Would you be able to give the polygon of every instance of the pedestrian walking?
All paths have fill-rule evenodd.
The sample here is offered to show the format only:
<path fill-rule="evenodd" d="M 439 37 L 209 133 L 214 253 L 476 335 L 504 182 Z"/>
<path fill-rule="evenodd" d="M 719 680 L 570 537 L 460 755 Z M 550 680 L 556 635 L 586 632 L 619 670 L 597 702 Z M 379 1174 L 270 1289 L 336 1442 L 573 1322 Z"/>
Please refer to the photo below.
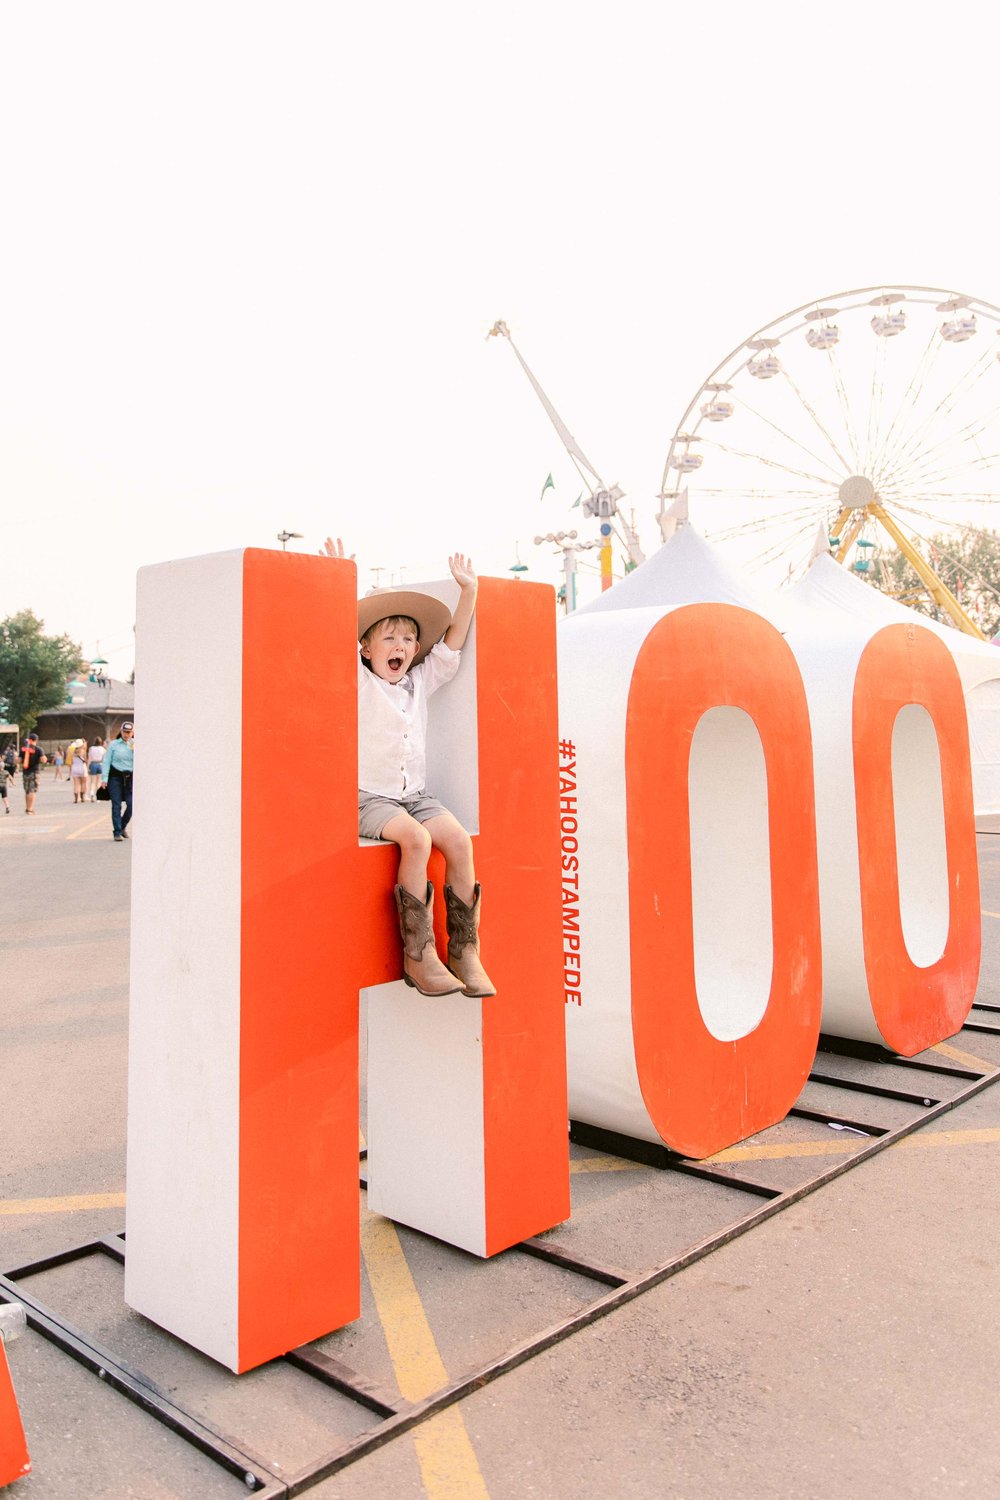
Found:
<path fill-rule="evenodd" d="M 60 744 L 56 749 L 53 759 L 54 769 L 54 781 L 58 781 L 63 779 L 63 768 L 65 760 L 63 748 Z"/>
<path fill-rule="evenodd" d="M 9 772 L 5 763 L 0 765 L 0 798 L 3 802 L 4 815 L 10 815 L 10 808 L 9 791 L 13 783 L 13 773 Z"/>
<path fill-rule="evenodd" d="M 133 744 L 134 724 L 126 720 L 121 726 L 119 737 L 109 745 L 103 758 L 101 770 L 101 784 L 108 787 L 110 797 L 114 840 L 119 842 L 128 838 L 127 828 L 133 813 L 133 765 L 134 759 Z"/>
<path fill-rule="evenodd" d="M 71 775 L 71 770 L 73 758 L 78 754 L 83 758 L 86 753 L 86 740 L 82 738 L 77 738 L 69 742 L 64 753 L 64 762 Z"/>
<path fill-rule="evenodd" d="M 103 761 L 105 754 L 105 743 L 103 739 L 97 737 L 87 752 L 87 765 L 88 779 L 87 794 L 89 802 L 95 801 L 97 788 L 100 781 Z"/>
<path fill-rule="evenodd" d="M 86 746 L 81 744 L 75 747 L 73 753 L 71 761 L 71 773 L 74 795 L 74 804 L 86 802 L 87 778 Z"/>
<path fill-rule="evenodd" d="M 25 814 L 35 815 L 35 802 L 37 794 L 39 767 L 47 762 L 47 758 L 40 749 L 37 732 L 31 732 L 24 743 L 21 760 L 22 780 L 25 796 Z"/>

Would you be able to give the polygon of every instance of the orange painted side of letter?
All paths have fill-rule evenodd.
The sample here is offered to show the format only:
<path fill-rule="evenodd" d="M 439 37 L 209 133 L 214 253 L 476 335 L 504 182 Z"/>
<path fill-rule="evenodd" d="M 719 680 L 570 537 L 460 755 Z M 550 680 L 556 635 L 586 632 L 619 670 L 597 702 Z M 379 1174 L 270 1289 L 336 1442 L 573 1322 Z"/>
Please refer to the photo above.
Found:
<path fill-rule="evenodd" d="M 558 737 L 555 619 L 551 588 L 487 579 L 481 581 L 477 621 L 480 835 L 475 841 L 476 870 L 484 890 L 484 961 L 499 994 L 484 1003 L 484 1132 L 486 1165 L 487 1255 L 536 1232 L 539 1223 L 553 1224 L 569 1216 L 565 1012 L 562 991 L 557 741 Z"/>
<path fill-rule="evenodd" d="M 358 991 L 363 982 L 378 983 L 399 974 L 391 895 L 395 865 L 390 849 L 359 849 L 357 823 L 356 569 L 301 555 L 248 549 L 244 562 L 243 799 L 243 876 L 240 1093 L 240 1369 L 246 1369 L 358 1317 L 360 1306 L 360 1254 L 358 1232 Z"/>

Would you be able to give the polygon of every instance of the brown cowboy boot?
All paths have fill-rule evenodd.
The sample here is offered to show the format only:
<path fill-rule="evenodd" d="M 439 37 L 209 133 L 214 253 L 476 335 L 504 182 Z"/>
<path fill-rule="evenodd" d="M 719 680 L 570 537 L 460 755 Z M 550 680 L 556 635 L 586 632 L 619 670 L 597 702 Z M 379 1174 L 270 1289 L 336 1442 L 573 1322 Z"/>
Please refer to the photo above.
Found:
<path fill-rule="evenodd" d="M 433 887 L 428 881 L 424 903 L 397 884 L 394 891 L 404 952 L 403 981 L 425 996 L 440 996 L 458 992 L 462 986 L 442 963 L 436 952 L 432 922 Z"/>
<path fill-rule="evenodd" d="M 487 997 L 495 995 L 496 991 L 480 961 L 479 927 L 481 888 L 478 882 L 474 888 L 472 905 L 465 904 L 447 884 L 444 888 L 449 942 L 448 953 L 448 969 L 462 981 L 463 993 L 470 997 Z"/>

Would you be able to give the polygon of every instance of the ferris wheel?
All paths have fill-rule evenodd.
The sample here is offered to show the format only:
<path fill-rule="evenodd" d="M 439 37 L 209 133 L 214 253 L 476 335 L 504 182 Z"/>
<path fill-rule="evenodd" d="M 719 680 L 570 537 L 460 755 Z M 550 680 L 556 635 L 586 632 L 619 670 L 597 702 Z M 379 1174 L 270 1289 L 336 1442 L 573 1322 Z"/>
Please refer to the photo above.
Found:
<path fill-rule="evenodd" d="M 886 537 L 907 556 L 931 597 L 969 634 L 983 634 L 936 574 L 924 541 L 934 532 L 995 526 L 1000 514 L 1000 308 L 980 299 L 935 288 L 892 286 L 843 292 L 793 310 L 754 332 L 721 361 L 697 390 L 670 441 L 661 489 L 658 519 L 665 539 L 677 514 L 688 510 L 701 529 L 716 541 L 738 543 L 747 567 L 805 562 L 819 522 L 826 528 L 836 558 L 861 574 L 873 568 Z"/>

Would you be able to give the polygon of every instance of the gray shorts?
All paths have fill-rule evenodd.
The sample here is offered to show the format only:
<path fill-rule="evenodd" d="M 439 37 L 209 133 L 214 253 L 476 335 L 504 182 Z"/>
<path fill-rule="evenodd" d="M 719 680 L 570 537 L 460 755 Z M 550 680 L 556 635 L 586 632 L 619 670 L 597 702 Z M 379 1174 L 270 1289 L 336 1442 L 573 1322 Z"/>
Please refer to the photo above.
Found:
<path fill-rule="evenodd" d="M 420 823 L 425 823 L 434 818 L 448 813 L 448 809 L 435 799 L 423 793 L 397 800 L 359 789 L 358 796 L 359 818 L 359 837 L 380 839 L 385 824 L 402 811 Z"/>

